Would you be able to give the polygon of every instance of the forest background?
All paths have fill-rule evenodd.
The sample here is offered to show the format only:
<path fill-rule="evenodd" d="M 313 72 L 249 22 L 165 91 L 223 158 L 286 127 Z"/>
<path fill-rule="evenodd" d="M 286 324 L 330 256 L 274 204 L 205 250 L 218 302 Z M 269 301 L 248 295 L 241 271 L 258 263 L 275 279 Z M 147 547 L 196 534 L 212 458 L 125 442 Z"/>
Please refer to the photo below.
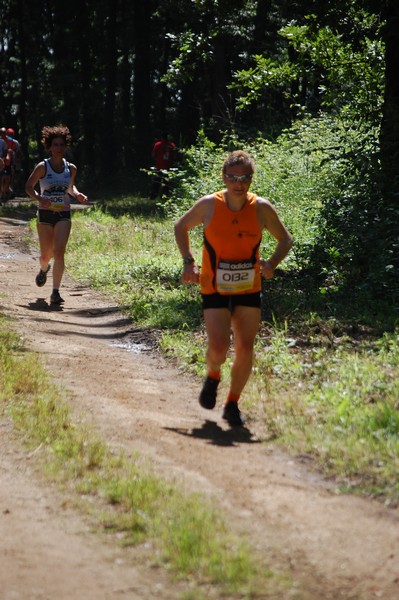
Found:
<path fill-rule="evenodd" d="M 79 187 L 96 199 L 96 206 L 74 218 L 74 232 L 68 248 L 68 266 L 77 278 L 112 292 L 135 322 L 162 333 L 159 342 L 165 352 L 198 374 L 204 369 L 199 297 L 192 288 L 180 286 L 181 263 L 173 239 L 173 220 L 204 193 L 220 187 L 220 166 L 227 151 L 241 146 L 253 154 L 258 165 L 252 189 L 271 199 L 295 238 L 294 249 L 278 271 L 265 296 L 251 401 L 264 411 L 268 430 L 286 445 L 295 444 L 297 450 L 317 455 L 324 468 L 361 482 L 367 492 L 399 502 L 398 469 L 399 404 L 398 389 L 399 228 L 398 223 L 399 160 L 399 6 L 394 0 L 361 2 L 357 0 L 283 2 L 244 0 L 140 1 L 54 2 L 48 1 L 6 0 L 0 5 L 1 125 L 14 128 L 23 148 L 25 175 L 43 154 L 39 136 L 43 125 L 64 122 L 74 136 L 73 157 L 79 168 Z M 172 174 L 172 197 L 155 202 L 148 200 L 152 144 L 166 129 L 178 144 L 181 160 Z M 193 237 L 193 248 L 199 253 L 201 235 Z"/>

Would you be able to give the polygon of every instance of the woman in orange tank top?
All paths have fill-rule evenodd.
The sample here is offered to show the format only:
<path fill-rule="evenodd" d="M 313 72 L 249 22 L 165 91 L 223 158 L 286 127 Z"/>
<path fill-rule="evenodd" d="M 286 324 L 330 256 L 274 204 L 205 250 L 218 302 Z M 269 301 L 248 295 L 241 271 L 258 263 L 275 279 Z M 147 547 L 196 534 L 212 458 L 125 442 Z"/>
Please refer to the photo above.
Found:
<path fill-rule="evenodd" d="M 225 189 L 201 198 L 175 223 L 175 236 L 177 245 L 183 258 L 182 283 L 200 283 L 208 342 L 206 356 L 208 373 L 199 397 L 202 408 L 211 409 L 215 407 L 221 366 L 225 362 L 230 345 L 230 334 L 232 329 L 234 337 L 234 360 L 231 370 L 230 388 L 223 410 L 223 418 L 232 426 L 244 424 L 244 419 L 238 407 L 238 402 L 252 370 L 254 341 L 260 325 L 261 277 L 271 279 L 277 266 L 287 256 L 292 244 L 292 238 L 269 201 L 249 192 L 255 167 L 253 159 L 246 153 L 239 150 L 228 155 L 223 164 L 222 173 Z M 202 224 L 204 237 L 201 275 L 190 249 L 189 230 Z M 267 261 L 260 260 L 260 246 L 264 229 L 269 231 L 277 243 L 273 253 Z"/>
<path fill-rule="evenodd" d="M 261 288 L 261 281 L 259 263 L 259 250 L 262 237 L 262 231 L 257 220 L 257 199 L 255 194 L 248 194 L 243 207 L 238 211 L 231 210 L 227 202 L 225 192 L 221 191 L 213 194 L 213 214 L 209 223 L 204 229 L 204 241 L 202 257 L 202 265 L 200 277 L 201 294 L 212 294 L 216 292 L 222 294 L 230 294 L 259 292 Z"/>

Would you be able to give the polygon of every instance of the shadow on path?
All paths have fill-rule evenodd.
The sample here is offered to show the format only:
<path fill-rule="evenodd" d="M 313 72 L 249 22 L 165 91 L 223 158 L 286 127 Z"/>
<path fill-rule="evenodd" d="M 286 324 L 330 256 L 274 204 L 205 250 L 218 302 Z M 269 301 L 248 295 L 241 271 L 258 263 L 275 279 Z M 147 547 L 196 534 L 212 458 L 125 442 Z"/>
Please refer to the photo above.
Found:
<path fill-rule="evenodd" d="M 261 440 L 255 438 L 248 428 L 244 427 L 233 427 L 230 429 L 223 429 L 215 421 L 206 420 L 201 427 L 191 429 L 165 427 L 164 429 L 174 432 L 187 437 L 193 437 L 208 440 L 211 444 L 219 446 L 237 446 L 240 444 L 250 444 L 261 443 Z"/>

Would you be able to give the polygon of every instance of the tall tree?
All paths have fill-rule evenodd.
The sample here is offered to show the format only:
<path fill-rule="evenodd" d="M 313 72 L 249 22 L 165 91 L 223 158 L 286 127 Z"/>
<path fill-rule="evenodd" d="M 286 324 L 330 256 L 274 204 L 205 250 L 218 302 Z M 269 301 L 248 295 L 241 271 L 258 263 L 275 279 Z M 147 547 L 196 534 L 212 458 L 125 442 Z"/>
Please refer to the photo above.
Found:
<path fill-rule="evenodd" d="M 20 88 L 19 118 L 20 124 L 20 129 L 19 133 L 21 148 L 23 156 L 23 168 L 25 175 L 27 175 L 28 169 L 28 156 L 27 131 L 27 89 L 28 85 L 27 62 L 27 41 L 25 24 L 23 18 L 23 10 L 24 0 L 18 0 L 18 11 L 17 15 L 19 44 L 20 50 L 20 79 L 21 83 Z"/>
<path fill-rule="evenodd" d="M 106 8 L 105 21 L 105 41 L 106 52 L 104 58 L 104 70 L 103 70 L 105 94 L 104 101 L 104 112 L 102 121 L 104 126 L 104 132 L 101 156 L 102 158 L 102 167 L 105 173 L 108 169 L 112 174 L 115 168 L 117 157 L 117 144 L 115 104 L 115 99 L 117 91 L 117 70 L 118 50 L 117 27 L 117 14 L 119 6 L 119 2 L 114 0 L 108 0 Z"/>
<path fill-rule="evenodd" d="M 385 87 L 383 113 L 381 129 L 381 155 L 385 186 L 385 198 L 387 202 L 398 207 L 399 189 L 399 79 L 398 75 L 399 61 L 399 3 L 395 0 L 384 0 L 382 15 L 385 24 L 383 28 L 383 38 L 385 42 Z"/>
<path fill-rule="evenodd" d="M 90 0 L 79 0 L 79 24 L 80 34 L 76 38 L 78 74 L 75 85 L 79 92 L 80 104 L 79 114 L 80 118 L 76 133 L 78 134 L 79 140 L 79 157 L 82 167 L 90 165 L 94 176 L 99 176 L 100 166 L 91 164 L 93 153 L 96 153 L 98 145 L 98 112 L 96 108 L 98 100 L 98 92 L 96 82 L 95 55 L 95 49 L 91 43 L 90 36 L 92 17 L 89 6 Z M 74 148 L 76 146 L 76 134 L 75 136 Z"/>
<path fill-rule="evenodd" d="M 133 5 L 134 7 L 134 43 L 132 49 L 134 53 L 133 68 L 133 101 L 134 123 L 134 147 L 139 158 L 139 164 L 145 164 L 147 154 L 146 150 L 148 147 L 148 158 L 150 155 L 150 142 L 152 138 L 151 133 L 150 119 L 152 102 L 151 87 L 151 79 L 152 71 L 150 46 L 151 48 L 151 43 L 150 30 L 152 1 L 142 2 L 142 0 L 135 0 Z"/>

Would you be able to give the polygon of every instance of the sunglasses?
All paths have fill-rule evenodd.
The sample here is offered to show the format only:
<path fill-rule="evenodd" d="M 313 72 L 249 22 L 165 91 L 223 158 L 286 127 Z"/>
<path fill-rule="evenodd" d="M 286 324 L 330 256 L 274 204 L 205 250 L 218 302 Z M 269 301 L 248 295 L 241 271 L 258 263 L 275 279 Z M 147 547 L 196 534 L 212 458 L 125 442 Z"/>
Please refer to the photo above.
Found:
<path fill-rule="evenodd" d="M 226 174 L 224 174 L 227 180 L 233 183 L 241 182 L 243 183 L 250 182 L 252 179 L 252 174 L 248 175 L 237 176 L 235 175 L 224 173 Z"/>

